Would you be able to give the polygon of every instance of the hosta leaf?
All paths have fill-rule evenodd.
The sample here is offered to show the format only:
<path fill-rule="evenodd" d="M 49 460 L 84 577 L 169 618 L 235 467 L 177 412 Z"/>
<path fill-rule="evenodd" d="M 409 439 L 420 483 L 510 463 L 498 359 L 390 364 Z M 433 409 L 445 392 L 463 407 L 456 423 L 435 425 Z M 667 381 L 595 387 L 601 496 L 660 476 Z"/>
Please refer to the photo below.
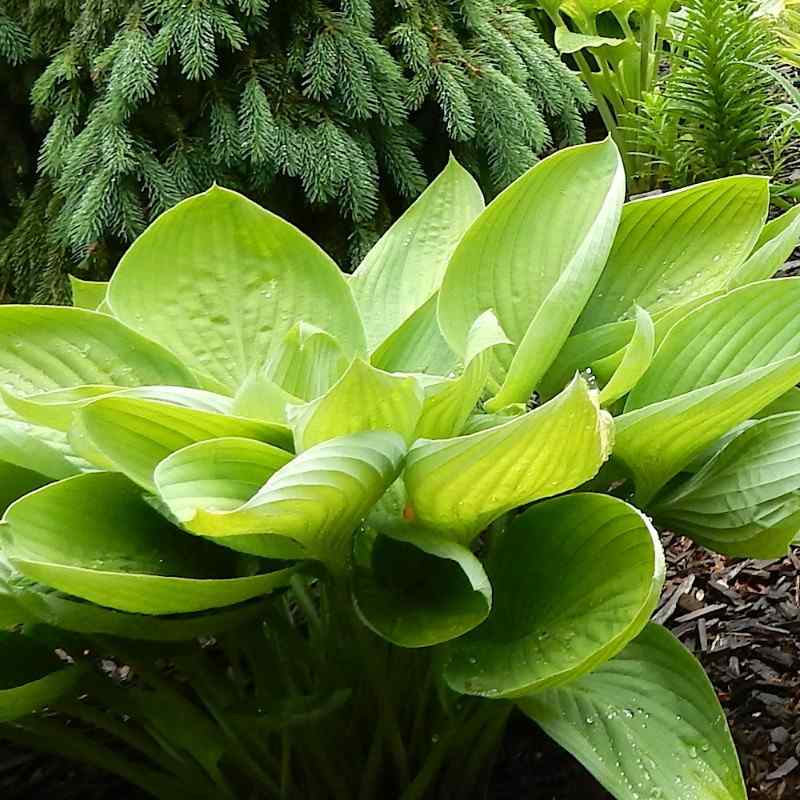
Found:
<path fill-rule="evenodd" d="M 88 466 L 73 450 L 62 432 L 31 424 L 20 419 L 0 402 L 0 462 L 27 471 L 34 472 L 51 479 L 57 479 L 76 474 Z"/>
<path fill-rule="evenodd" d="M 47 477 L 39 473 L 0 460 L 0 514 L 14 501 L 25 494 L 49 482 Z"/>
<path fill-rule="evenodd" d="M 289 405 L 302 404 L 302 399 L 288 393 L 280 386 L 262 372 L 249 376 L 240 387 L 236 393 L 230 413 L 241 416 L 271 422 L 288 425 L 287 409 Z"/>
<path fill-rule="evenodd" d="M 177 451 L 160 463 L 154 472 L 154 481 L 159 495 L 173 516 L 186 530 L 202 534 L 221 527 L 218 514 L 237 509 L 253 497 L 274 473 L 291 461 L 292 455 L 272 445 L 250 439 L 236 438 L 219 438 L 199 442 Z M 290 538 L 270 535 L 247 535 L 243 536 L 226 536 L 220 543 L 244 552 L 275 558 L 298 558 L 304 555 L 302 545 Z"/>
<path fill-rule="evenodd" d="M 90 310 L 97 310 L 100 305 L 105 301 L 108 287 L 108 281 L 98 281 L 84 280 L 69 274 L 69 280 L 72 294 L 73 306 Z"/>
<path fill-rule="evenodd" d="M 628 396 L 624 414 L 616 419 L 615 457 L 620 458 L 634 474 L 640 503 L 650 502 L 656 491 L 714 441 L 787 391 L 800 379 L 800 320 L 794 310 L 800 298 L 800 279 L 783 279 L 751 284 L 704 304 L 672 327 L 659 348 L 648 371 Z"/>
<path fill-rule="evenodd" d="M 481 563 L 468 548 L 421 529 L 406 525 L 393 527 L 382 532 L 366 529 L 355 536 L 353 591 L 356 608 L 365 624 L 388 641 L 403 647 L 427 647 L 453 639 L 474 628 L 486 618 L 491 607 L 492 589 Z"/>
<path fill-rule="evenodd" d="M 794 356 L 696 390 L 624 414 L 614 419 L 615 441 L 613 455 L 627 466 L 635 480 L 637 501 L 641 505 L 646 505 L 666 483 L 708 446 L 780 395 L 800 380 L 800 356 Z"/>
<path fill-rule="evenodd" d="M 81 409 L 79 419 L 92 446 L 96 448 L 122 472 L 148 490 L 154 490 L 153 472 L 158 463 L 172 453 L 192 443 L 220 437 L 233 436 L 251 438 L 285 448 L 291 448 L 290 432 L 284 426 L 163 403 L 147 399 L 112 396 L 95 401 Z"/>
<path fill-rule="evenodd" d="M 455 436 L 461 433 L 469 416 L 473 411 L 485 388 L 489 371 L 491 350 L 497 346 L 510 343 L 493 313 L 491 310 L 485 312 L 475 321 L 469 335 L 464 370 L 460 376 L 435 383 L 426 388 L 422 413 L 417 425 L 415 434 L 416 438 L 445 438 Z"/>
<path fill-rule="evenodd" d="M 142 331 L 171 349 L 186 364 L 234 391 L 250 373 L 262 367 L 280 346 L 287 331 L 300 319 L 332 334 L 348 355 L 365 352 L 363 328 L 351 293 L 338 267 L 322 250 L 296 228 L 238 194 L 215 186 L 206 192 L 186 200 L 164 213 L 138 238 L 122 258 L 109 286 L 109 303 L 115 315 L 132 328 Z"/>
<path fill-rule="evenodd" d="M 27 395 L 89 384 L 128 387 L 157 384 L 196 386 L 196 379 L 174 356 L 162 347 L 138 334 L 110 316 L 77 308 L 46 306 L 20 306 L 9 305 L 0 307 L 0 387 L 15 394 Z"/>
<path fill-rule="evenodd" d="M 656 605 L 664 581 L 665 563 L 657 533 L 642 514 L 621 500 L 600 494 L 576 494 L 541 502 L 519 516 L 498 539 L 489 558 L 488 571 L 495 592 L 491 615 L 481 626 L 450 645 L 444 676 L 449 685 L 458 692 L 493 697 L 515 697 L 571 681 L 615 655 L 643 629 Z"/>
<path fill-rule="evenodd" d="M 260 468 L 265 476 L 271 467 L 267 463 L 270 456 L 255 443 L 248 445 L 242 442 L 236 458 L 216 461 L 204 456 L 204 449 L 190 448 L 178 452 L 160 464 L 156 472 L 156 482 L 161 496 L 181 517 L 182 524 L 196 533 L 213 537 L 257 538 L 262 534 L 294 540 L 310 555 L 338 567 L 348 558 L 352 531 L 398 476 L 405 453 L 405 443 L 398 434 L 384 431 L 364 431 L 323 442 L 305 451 L 271 475 L 261 487 L 247 497 L 255 482 L 252 477 L 245 481 L 240 480 L 248 446 L 254 464 L 251 474 Z M 206 496 L 199 496 L 205 480 L 214 491 Z M 187 503 L 186 497 L 194 497 L 195 513 L 189 516 L 192 503 Z M 232 500 L 240 498 L 242 504 L 232 508 Z M 226 447 L 225 443 L 208 447 Z"/>
<path fill-rule="evenodd" d="M 65 432 L 70 430 L 74 422 L 75 412 L 97 398 L 112 395 L 156 400 L 195 409 L 219 413 L 231 413 L 233 405 L 231 398 L 201 389 L 175 386 L 148 386 L 129 389 L 112 386 L 84 385 L 22 397 L 6 392 L 3 397 L 10 408 L 27 421 Z"/>
<path fill-rule="evenodd" d="M 439 321 L 446 340 L 459 355 L 464 356 L 469 331 L 476 317 L 491 307 L 509 338 L 519 347 L 516 356 L 511 347 L 497 349 L 493 374 L 497 382 L 508 381 L 492 404 L 498 406 L 527 401 L 536 384 L 555 358 L 599 278 L 615 232 L 624 195 L 624 176 L 619 154 L 611 140 L 563 150 L 539 163 L 496 198 L 471 226 L 455 250 L 442 283 L 439 299 Z"/>
<path fill-rule="evenodd" d="M 484 208 L 483 196 L 474 178 L 451 157 L 446 167 L 411 206 L 391 227 L 370 251 L 354 273 L 349 282 L 364 321 L 369 349 L 373 351 L 435 294 L 439 287 L 450 257 L 464 232 Z"/>
<path fill-rule="evenodd" d="M 621 362 L 635 329 L 635 319 L 626 319 L 616 322 L 610 323 L 588 331 L 570 336 L 539 387 L 539 391 L 542 397 L 547 398 L 552 397 L 560 391 L 577 371 L 600 364 L 608 369 L 607 378 Z M 676 323 L 695 309 L 722 294 L 721 291 L 696 298 L 651 316 L 654 324 L 656 349 L 669 331 Z"/>
<path fill-rule="evenodd" d="M 74 690 L 83 672 L 80 666 L 68 666 L 55 655 L 47 646 L 19 633 L 0 631 L 0 650 L 3 654 L 0 664 L 0 723 L 9 722 L 28 715 L 54 703 Z"/>
<path fill-rule="evenodd" d="M 752 282 L 763 280 L 770 277 L 783 266 L 800 240 L 800 206 L 797 206 L 779 217 L 770 221 L 764 227 L 753 252 L 729 280 L 729 289 L 737 288 Z"/>
<path fill-rule="evenodd" d="M 636 326 L 632 337 L 625 350 L 623 358 L 600 393 L 600 402 L 604 405 L 608 405 L 628 393 L 638 382 L 647 370 L 652 360 L 655 348 L 655 327 L 649 314 L 638 306 L 635 310 Z M 594 370 L 599 373 L 602 369 L 602 361 L 599 366 L 595 361 Z"/>
<path fill-rule="evenodd" d="M 800 529 L 800 413 L 789 413 L 767 418 L 749 426 L 734 437 L 698 472 L 657 503 L 652 512 L 664 525 L 689 536 L 705 546 L 728 555 L 761 558 L 778 558 L 786 555 L 789 544 Z"/>
<path fill-rule="evenodd" d="M 800 388 L 793 387 L 754 415 L 755 418 L 762 418 L 788 412 L 800 411 Z"/>
<path fill-rule="evenodd" d="M 439 327 L 437 316 L 438 293 L 417 310 L 372 353 L 371 362 L 373 366 L 391 372 L 403 372 L 424 373 L 434 375 L 448 375 L 456 369 L 459 359 L 450 348 L 443 336 Z"/>
<path fill-rule="evenodd" d="M 628 396 L 624 410 L 631 411 L 718 382 L 797 354 L 800 350 L 800 319 L 796 312 L 800 297 L 800 277 L 759 282 L 740 288 L 701 306 L 672 327 L 659 348 L 647 373 Z"/>
<path fill-rule="evenodd" d="M 729 279 L 748 257 L 759 235 L 767 212 L 769 193 L 767 179 L 751 176 L 740 176 L 716 180 L 652 197 L 629 202 L 624 207 L 616 238 L 601 279 L 573 331 L 579 333 L 615 321 L 630 314 L 635 302 L 652 314 L 723 288 Z"/>
<path fill-rule="evenodd" d="M 179 614 L 229 606 L 261 595 L 287 584 L 295 569 L 252 575 L 238 575 L 237 555 L 230 551 L 185 535 L 150 507 L 141 497 L 141 490 L 117 473 L 87 473 L 49 485 L 18 500 L 5 512 L 4 549 L 11 564 L 22 574 L 42 584 L 113 609 L 142 614 Z"/>
<path fill-rule="evenodd" d="M 415 377 L 390 374 L 376 369 L 357 357 L 340 380 L 325 394 L 310 403 L 288 408 L 288 419 L 294 431 L 295 446 L 298 452 L 337 436 L 369 430 L 396 431 L 410 444 L 422 410 L 424 395 L 422 387 Z"/>
<path fill-rule="evenodd" d="M 175 642 L 195 640 L 200 637 L 238 629 L 263 619 L 265 611 L 265 601 L 257 599 L 221 610 L 160 618 L 143 614 L 132 614 L 101 607 L 57 592 L 43 591 L 16 591 L 14 597 L 25 617 L 25 621 L 34 620 L 60 629 L 83 634 L 112 636 L 139 641 Z"/>
<path fill-rule="evenodd" d="M 335 339 L 324 331 L 311 325 L 301 322 L 291 328 L 281 344 L 274 352 L 264 371 L 265 376 L 282 388 L 286 393 L 307 401 L 312 400 L 324 393 L 338 380 L 348 367 L 349 361 Z"/>
<path fill-rule="evenodd" d="M 695 798 L 705 800 L 747 800 L 747 795 L 731 737 L 714 690 L 700 665 L 667 630 L 651 624 L 618 656 L 569 686 L 545 691 L 519 701 L 519 706 L 553 738 L 577 758 L 617 800 L 666 800 Z"/>
<path fill-rule="evenodd" d="M 466 436 L 451 439 L 418 441 L 409 452 L 404 478 L 409 500 L 408 514 L 421 525 L 466 544 L 491 521 L 512 508 L 574 488 L 593 476 L 608 456 L 611 445 L 611 419 L 599 406 L 596 393 L 591 392 L 583 379 L 577 377 L 561 395 L 535 410 L 496 427 Z M 571 458 L 564 458 L 564 448 L 569 448 Z"/>

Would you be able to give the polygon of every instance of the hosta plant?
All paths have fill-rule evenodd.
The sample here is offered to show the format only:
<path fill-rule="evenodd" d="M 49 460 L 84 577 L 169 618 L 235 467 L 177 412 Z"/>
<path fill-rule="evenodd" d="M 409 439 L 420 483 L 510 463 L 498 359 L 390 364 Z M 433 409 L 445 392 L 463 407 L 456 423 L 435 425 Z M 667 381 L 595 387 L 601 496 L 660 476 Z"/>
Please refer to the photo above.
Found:
<path fill-rule="evenodd" d="M 796 210 L 765 225 L 769 186 L 761 177 L 728 178 L 625 204 L 623 167 L 616 147 L 609 141 L 562 151 L 535 166 L 486 208 L 474 180 L 454 160 L 347 279 L 314 243 L 279 218 L 222 187 L 188 199 L 160 217 L 129 249 L 109 285 L 74 283 L 75 307 L 0 307 L 2 526 L 0 737 L 103 765 L 160 798 L 481 798 L 509 715 L 517 707 L 581 760 L 618 800 L 745 800 L 745 789 L 721 707 L 699 664 L 664 628 L 648 623 L 664 579 L 664 558 L 652 518 L 722 553 L 767 557 L 784 553 L 800 524 L 800 412 L 793 386 L 800 381 L 800 279 L 766 280 L 784 261 L 800 235 Z"/>

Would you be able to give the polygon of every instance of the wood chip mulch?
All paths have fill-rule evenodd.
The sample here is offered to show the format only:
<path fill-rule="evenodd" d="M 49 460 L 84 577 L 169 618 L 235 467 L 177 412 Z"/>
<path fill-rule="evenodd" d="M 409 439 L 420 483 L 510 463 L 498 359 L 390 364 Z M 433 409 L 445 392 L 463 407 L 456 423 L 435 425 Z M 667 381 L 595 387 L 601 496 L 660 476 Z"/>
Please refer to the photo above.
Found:
<path fill-rule="evenodd" d="M 666 625 L 702 662 L 717 691 L 728 718 L 741 757 L 751 800 L 797 800 L 800 796 L 800 550 L 794 549 L 789 558 L 768 561 L 728 559 L 693 545 L 690 540 L 668 534 L 663 537 L 667 560 L 668 578 L 655 620 Z"/>

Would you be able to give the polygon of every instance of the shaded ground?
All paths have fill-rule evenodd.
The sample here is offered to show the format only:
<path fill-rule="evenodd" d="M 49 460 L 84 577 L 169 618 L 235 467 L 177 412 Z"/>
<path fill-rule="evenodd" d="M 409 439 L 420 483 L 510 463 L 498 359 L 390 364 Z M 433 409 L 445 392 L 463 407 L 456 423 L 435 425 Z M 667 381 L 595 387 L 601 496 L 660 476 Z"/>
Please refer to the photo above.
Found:
<path fill-rule="evenodd" d="M 789 558 L 775 561 L 735 560 L 715 555 L 693 545 L 687 538 L 664 535 L 668 566 L 667 584 L 655 620 L 667 625 L 704 664 L 726 710 L 742 760 L 752 800 L 797 800 L 800 796 L 800 549 Z M 611 800 L 584 769 L 525 718 L 513 719 L 496 769 L 492 800 Z M 0 797 L 4 800 L 138 800 L 140 793 L 97 771 L 80 768 L 54 758 L 21 752 L 0 744 Z"/>

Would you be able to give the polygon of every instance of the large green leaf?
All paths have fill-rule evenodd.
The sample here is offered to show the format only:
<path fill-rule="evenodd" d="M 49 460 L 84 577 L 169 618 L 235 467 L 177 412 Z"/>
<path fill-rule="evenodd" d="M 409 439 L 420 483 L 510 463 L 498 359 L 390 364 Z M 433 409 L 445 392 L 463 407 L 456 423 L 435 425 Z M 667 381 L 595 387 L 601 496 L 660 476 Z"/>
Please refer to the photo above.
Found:
<path fill-rule="evenodd" d="M 26 471 L 34 472 L 52 479 L 57 479 L 76 474 L 89 466 L 75 452 L 62 432 L 29 423 L 20 419 L 0 401 L 0 463 Z M 9 480 L 15 481 L 9 474 Z"/>
<path fill-rule="evenodd" d="M 37 711 L 57 701 L 74 690 L 83 672 L 80 666 L 69 666 L 58 658 L 47 646 L 21 634 L 0 631 L 0 651 L 3 655 L 0 661 L 0 723 L 12 721 Z"/>
<path fill-rule="evenodd" d="M 100 305 L 105 301 L 108 287 L 108 281 L 94 281 L 81 279 L 69 274 L 69 280 L 72 294 L 73 306 L 90 310 L 97 310 Z"/>
<path fill-rule="evenodd" d="M 12 586 L 14 571 L 5 558 L 0 547 L 0 631 L 11 629 L 31 621 L 35 621 L 36 617 L 23 607 L 14 591 Z M 0 468 L 0 476 L 3 472 Z M 0 523 L 0 530 L 3 524 Z"/>
<path fill-rule="evenodd" d="M 220 437 L 236 436 L 259 440 L 284 448 L 291 448 L 291 438 L 288 429 L 281 425 L 220 414 L 146 399 L 113 396 L 94 401 L 80 411 L 78 417 L 91 444 L 119 470 L 148 490 L 154 490 L 153 472 L 158 463 L 172 453 L 192 443 Z"/>
<path fill-rule="evenodd" d="M 642 514 L 621 500 L 600 494 L 575 494 L 538 503 L 515 519 L 509 529 L 500 535 L 491 552 L 487 571 L 495 591 L 492 612 L 482 625 L 450 645 L 444 675 L 449 685 L 458 692 L 492 697 L 518 697 L 543 688 L 568 683 L 616 654 L 643 629 L 656 605 L 664 581 L 665 563 L 657 533 Z"/>
<path fill-rule="evenodd" d="M 632 337 L 625 349 L 622 359 L 600 392 L 600 402 L 604 405 L 609 405 L 629 392 L 638 382 L 648 369 L 654 354 L 656 333 L 654 324 L 649 314 L 638 306 L 635 310 L 636 318 L 636 326 Z M 596 373 L 601 374 L 604 361 L 594 363 L 593 367 Z M 614 359 L 613 355 L 608 358 Z"/>
<path fill-rule="evenodd" d="M 657 503 L 652 510 L 659 522 L 694 539 L 705 546 L 728 555 L 761 558 L 778 558 L 786 555 L 789 544 L 800 529 L 800 413 L 794 412 L 767 418 L 749 426 L 734 437 L 698 472 Z"/>
<path fill-rule="evenodd" d="M 449 439 L 418 441 L 409 452 L 404 478 L 409 500 L 408 515 L 420 524 L 466 545 L 494 519 L 512 508 L 574 488 L 594 476 L 608 456 L 611 446 L 611 417 L 600 410 L 596 392 L 590 391 L 585 381 L 577 376 L 561 395 L 537 409 L 496 427 L 466 436 Z M 568 448 L 570 457 L 563 457 Z"/>
<path fill-rule="evenodd" d="M 68 433 L 74 422 L 75 413 L 84 406 L 101 397 L 113 395 L 155 400 L 189 408 L 224 414 L 232 413 L 233 403 L 232 398 L 201 389 L 175 386 L 146 386 L 127 389 L 108 385 L 84 385 L 65 389 L 60 389 L 24 397 L 3 393 L 7 406 L 24 419 L 35 424 L 53 428 Z"/>
<path fill-rule="evenodd" d="M 368 528 L 361 531 L 355 536 L 354 551 L 353 595 L 357 611 L 366 625 L 388 641 L 403 647 L 427 647 L 454 639 L 480 624 L 488 616 L 492 600 L 491 586 L 481 563 L 468 548 L 421 529 L 406 525 L 393 527 L 380 532 Z"/>
<path fill-rule="evenodd" d="M 511 347 L 497 349 L 493 374 L 498 383 L 507 381 L 494 403 L 498 406 L 527 401 L 534 387 L 555 358 L 601 274 L 618 222 L 624 194 L 624 176 L 619 155 L 611 140 L 563 150 L 536 165 L 496 198 L 470 227 L 453 254 L 440 290 L 438 315 L 442 331 L 453 349 L 463 357 L 472 323 L 482 312 L 492 308 L 507 335 L 519 348 L 516 355 Z"/>
<path fill-rule="evenodd" d="M 489 371 L 491 353 L 494 347 L 510 343 L 493 313 L 490 309 L 483 313 L 472 326 L 468 339 L 464 370 L 460 376 L 432 383 L 426 387 L 422 412 L 416 427 L 415 437 L 432 439 L 452 437 L 461 433 L 469 416 L 473 411 L 485 388 Z"/>
<path fill-rule="evenodd" d="M 24 617 L 22 621 L 35 621 L 64 630 L 84 634 L 112 636 L 139 641 L 174 642 L 195 640 L 199 637 L 227 632 L 264 619 L 266 601 L 257 598 L 230 608 L 201 613 L 160 617 L 141 614 L 132 614 L 101 607 L 58 592 L 40 587 L 36 590 L 28 589 L 14 592 L 13 597 Z M 3 597 L 0 588 L 0 610 Z"/>
<path fill-rule="evenodd" d="M 89 384 L 128 387 L 159 384 L 186 386 L 196 386 L 196 379 L 171 353 L 109 316 L 78 308 L 42 306 L 7 306 L 0 306 L 0 387 L 15 394 L 26 395 Z"/>
<path fill-rule="evenodd" d="M 651 624 L 620 655 L 574 683 L 561 688 L 547 690 L 519 701 L 519 706 L 555 740 L 577 757 L 617 800 L 747 800 L 747 794 L 731 737 L 714 690 L 700 665 L 668 631 Z"/>
<path fill-rule="evenodd" d="M 327 393 L 307 404 L 288 407 L 288 418 L 294 430 L 295 447 L 299 452 L 334 437 L 366 430 L 390 430 L 399 433 L 410 445 L 422 410 L 424 398 L 423 388 L 414 376 L 392 374 L 375 368 L 357 357 L 342 377 Z"/>
<path fill-rule="evenodd" d="M 155 478 L 160 495 L 187 529 L 206 536 L 258 540 L 262 534 L 289 539 L 300 544 L 308 555 L 325 561 L 334 568 L 340 568 L 349 557 L 351 533 L 396 478 L 401 468 L 406 446 L 399 434 L 383 431 L 364 431 L 325 441 L 305 451 L 270 476 L 254 491 L 256 470 L 267 476 L 274 462 L 273 456 L 257 443 L 237 442 L 235 457 L 215 459 L 208 451 L 230 451 L 231 443 L 223 440 L 179 451 L 159 465 Z"/>
<path fill-rule="evenodd" d="M 185 363 L 232 391 L 252 372 L 263 366 L 298 319 L 332 334 L 348 354 L 365 352 L 363 327 L 351 293 L 338 267 L 322 250 L 296 228 L 238 194 L 215 186 L 207 192 L 185 200 L 163 214 L 137 239 L 123 257 L 111 280 L 108 298 L 114 314 L 126 324 L 153 337 L 176 353 Z"/>
<path fill-rule="evenodd" d="M 436 294 L 413 314 L 372 353 L 371 362 L 373 366 L 391 372 L 410 372 L 445 376 L 455 371 L 459 360 L 444 338 L 439 327 L 437 316 L 438 294 Z"/>
<path fill-rule="evenodd" d="M 220 528 L 219 519 L 215 515 L 237 509 L 249 501 L 264 485 L 273 474 L 291 461 L 292 455 L 272 445 L 251 439 L 239 438 L 217 438 L 190 445 L 174 453 L 159 464 L 154 473 L 154 481 L 159 495 L 176 521 L 189 531 L 202 534 L 208 533 L 209 528 Z M 241 551 L 274 558 L 300 558 L 304 556 L 304 547 L 291 538 L 268 534 L 250 535 L 226 536 L 218 543 Z"/>
<path fill-rule="evenodd" d="M 769 202 L 768 182 L 764 177 L 739 176 L 722 179 L 627 203 L 624 207 L 616 238 L 603 274 L 573 332 L 578 333 L 621 319 L 631 314 L 635 303 L 653 314 L 721 289 L 749 256 L 763 226 Z"/>
<path fill-rule="evenodd" d="M 294 568 L 263 574 L 237 574 L 240 568 L 236 553 L 187 535 L 171 524 L 142 500 L 141 491 L 120 474 L 97 472 L 77 476 L 46 486 L 20 499 L 5 512 L 3 529 L 4 549 L 11 564 L 25 576 L 56 589 L 117 610 L 145 614 L 179 614 L 229 606 L 256 597 L 288 583 Z"/>
<path fill-rule="evenodd" d="M 635 479 L 640 504 L 649 502 L 658 490 L 709 445 L 784 393 L 800 379 L 800 319 L 794 311 L 800 296 L 800 279 L 782 279 L 748 285 L 702 305 L 671 328 L 657 352 L 648 371 L 628 396 L 624 414 L 615 420 L 616 439 L 614 455 L 627 465 Z"/>
<path fill-rule="evenodd" d="M 299 322 L 290 329 L 280 346 L 274 351 L 264 370 L 264 375 L 288 393 L 303 400 L 310 401 L 324 393 L 338 380 L 348 367 L 349 361 L 335 339 L 324 331 L 308 323 Z"/>
<path fill-rule="evenodd" d="M 787 260 L 800 240 L 800 206 L 796 206 L 784 214 L 768 222 L 764 227 L 752 253 L 740 268 L 734 273 L 729 282 L 729 288 L 737 288 L 751 282 L 759 281 L 771 277 Z"/>
<path fill-rule="evenodd" d="M 570 336 L 551 368 L 539 386 L 539 391 L 542 397 L 549 398 L 560 392 L 576 371 L 595 366 L 600 362 L 609 369 L 608 376 L 622 361 L 635 329 L 635 319 L 627 319 L 610 323 Z M 678 321 L 700 306 L 720 295 L 721 291 L 696 298 L 651 316 L 655 329 L 655 343 L 656 349 L 669 331 Z"/>
<path fill-rule="evenodd" d="M 370 251 L 349 280 L 364 321 L 370 351 L 374 351 L 437 292 L 450 257 L 464 232 L 484 208 L 483 196 L 474 178 L 451 157 L 446 167 L 402 216 L 391 227 Z"/>

